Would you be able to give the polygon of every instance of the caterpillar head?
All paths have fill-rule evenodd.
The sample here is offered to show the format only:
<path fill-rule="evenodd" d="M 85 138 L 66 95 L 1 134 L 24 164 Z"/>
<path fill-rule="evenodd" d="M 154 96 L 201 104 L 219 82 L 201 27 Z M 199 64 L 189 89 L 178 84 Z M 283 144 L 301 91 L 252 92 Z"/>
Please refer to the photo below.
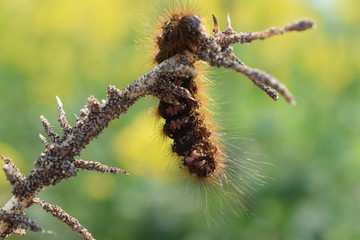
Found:
<path fill-rule="evenodd" d="M 164 22 L 162 27 L 161 32 L 157 37 L 157 41 L 158 51 L 155 57 L 155 61 L 159 63 L 179 53 L 181 53 L 187 50 L 193 53 L 199 45 L 199 41 L 202 30 L 203 32 L 203 27 L 201 19 L 197 15 L 188 13 L 190 14 L 172 14 L 168 20 Z"/>

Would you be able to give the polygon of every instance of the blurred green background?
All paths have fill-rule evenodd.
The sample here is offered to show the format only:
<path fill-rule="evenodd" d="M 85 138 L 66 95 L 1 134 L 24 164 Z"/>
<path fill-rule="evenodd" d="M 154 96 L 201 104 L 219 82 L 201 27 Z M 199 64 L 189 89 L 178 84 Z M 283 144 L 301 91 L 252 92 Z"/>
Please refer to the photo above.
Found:
<path fill-rule="evenodd" d="M 226 14 L 230 12 L 234 29 L 244 32 L 261 30 L 271 26 L 281 26 L 302 17 L 309 17 L 317 23 L 317 29 L 301 33 L 291 33 L 246 45 L 235 45 L 235 52 L 247 65 L 267 71 L 289 86 L 299 104 L 292 106 L 283 101 L 274 102 L 256 88 L 243 76 L 229 70 L 211 69 L 209 74 L 216 85 L 211 96 L 220 104 L 216 108 L 218 122 L 238 136 L 232 144 L 240 148 L 238 158 L 270 163 L 260 165 L 262 174 L 267 177 L 265 186 L 255 186 L 248 214 L 241 218 L 231 217 L 226 223 L 220 222 L 209 227 L 201 217 L 203 208 L 193 204 L 177 180 L 180 175 L 168 153 L 169 143 L 159 136 L 159 126 L 154 119 L 153 109 L 159 100 L 148 97 L 137 102 L 126 114 L 116 121 L 84 150 L 81 158 L 120 167 L 134 174 L 130 177 L 119 175 L 115 176 L 88 172 L 79 172 L 78 176 L 42 191 L 40 197 L 53 204 L 59 205 L 83 224 L 99 240 L 123 239 L 184 239 L 188 240 L 229 239 L 284 239 L 289 240 L 302 239 L 360 239 L 360 13 L 360 0 L 206 0 L 195 4 L 210 24 L 212 12 L 218 17 L 222 30 L 226 25 Z M 0 154 L 11 158 L 24 173 L 28 174 L 43 148 L 37 134 L 44 133 L 38 116 L 45 115 L 55 126 L 57 122 L 56 94 L 62 99 L 69 119 L 73 124 L 88 96 L 93 95 L 100 99 L 105 98 L 106 86 L 110 84 L 122 88 L 152 69 L 151 52 L 154 25 L 163 9 L 178 1 L 115 0 L 0 0 Z M 33 207 L 26 211 L 40 225 L 56 234 L 29 233 L 25 236 L 13 236 L 8 239 L 82 239 L 65 225 L 37 207 Z M 0 205 L 5 204 L 11 195 L 11 187 L 0 172 Z"/>

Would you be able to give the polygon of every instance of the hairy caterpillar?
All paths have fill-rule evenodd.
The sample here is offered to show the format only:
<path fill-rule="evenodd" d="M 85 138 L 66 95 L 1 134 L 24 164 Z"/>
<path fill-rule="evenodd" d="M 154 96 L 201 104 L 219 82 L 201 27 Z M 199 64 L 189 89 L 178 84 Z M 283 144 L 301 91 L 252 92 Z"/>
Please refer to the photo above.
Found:
<path fill-rule="evenodd" d="M 161 99 L 158 108 L 158 114 L 166 120 L 162 130 L 165 135 L 173 140 L 172 147 L 172 152 L 176 154 L 180 159 L 180 166 L 187 174 L 189 187 L 193 190 L 200 190 L 201 192 L 205 212 L 211 211 L 212 214 L 206 214 L 208 217 L 213 214 L 214 208 L 209 206 L 214 202 L 220 201 L 223 209 L 220 209 L 221 214 L 229 210 L 233 213 L 237 214 L 247 208 L 246 207 L 244 192 L 244 185 L 241 181 L 247 181 L 245 176 L 239 181 L 235 174 L 240 174 L 244 170 L 236 163 L 230 161 L 223 151 L 223 147 L 218 138 L 218 134 L 214 130 L 214 126 L 210 124 L 211 118 L 209 111 L 201 111 L 206 107 L 201 95 L 199 96 L 200 87 L 196 75 L 180 76 L 176 74 L 167 79 L 175 84 L 188 90 L 191 95 L 191 99 L 184 97 L 174 95 L 177 104 L 170 103 Z M 199 16 L 191 11 L 184 9 L 175 9 L 166 14 L 156 38 L 157 51 L 155 55 L 154 60 L 159 64 L 177 54 L 182 54 L 186 51 L 191 53 L 196 52 L 201 40 L 201 33 L 205 31 L 202 21 Z M 198 72 L 202 71 L 192 63 L 187 66 Z"/>
<path fill-rule="evenodd" d="M 198 91 L 198 87 L 194 76 L 174 76 L 171 80 L 175 84 L 188 90 L 193 99 L 189 99 L 175 96 L 178 104 L 172 104 L 161 100 L 159 104 L 158 111 L 159 115 L 166 120 L 163 130 L 164 134 L 174 140 L 172 147 L 172 151 L 182 158 L 182 164 L 188 169 L 189 173 L 196 175 L 199 178 L 210 178 L 215 176 L 217 171 L 221 171 L 223 165 L 222 157 L 219 148 L 212 138 L 214 135 L 206 123 L 204 114 L 198 111 L 202 104 L 197 96 Z M 177 54 L 181 54 L 185 51 L 193 52 L 199 46 L 200 34 L 203 30 L 203 23 L 197 15 L 191 12 L 184 10 L 178 10 L 168 13 L 168 19 L 165 19 L 162 28 L 162 32 L 157 37 L 157 41 L 158 51 L 155 57 L 155 61 L 159 64 L 165 60 Z M 193 63 L 189 67 L 194 68 Z"/>
<path fill-rule="evenodd" d="M 227 197 L 225 205 L 230 201 L 242 206 L 244 188 L 238 184 L 232 179 L 236 178 L 247 183 L 244 176 L 236 176 L 238 170 L 257 180 L 259 176 L 257 172 L 247 173 L 244 166 L 234 163 L 225 156 L 214 131 L 208 125 L 207 118 L 201 110 L 203 104 L 198 95 L 199 88 L 197 83 L 195 74 L 178 74 L 179 71 L 172 70 L 172 74 L 164 76 L 163 82 L 178 92 L 162 92 L 158 94 L 160 101 L 158 108 L 158 114 L 166 120 L 162 132 L 173 140 L 172 149 L 181 159 L 181 164 L 194 179 L 201 183 L 213 183 L 204 185 L 210 189 L 219 185 L 218 192 L 224 191 L 222 195 Z M 231 45 L 235 43 L 249 43 L 254 40 L 266 38 L 289 31 L 302 31 L 312 27 L 313 23 L 309 20 L 297 21 L 282 28 L 271 28 L 262 32 L 245 33 L 237 33 L 232 29 L 229 16 L 228 20 L 228 28 L 223 32 L 219 32 L 217 18 L 213 14 L 214 26 L 214 35 L 210 36 L 205 33 L 203 23 L 199 15 L 190 10 L 182 9 L 169 10 L 161 22 L 160 30 L 156 35 L 156 46 L 157 50 L 154 59 L 156 63 L 160 64 L 177 56 L 183 56 L 183 60 L 178 61 L 178 67 L 186 67 L 187 71 L 192 70 L 196 72 L 195 62 L 199 60 L 205 61 L 212 66 L 232 69 L 245 75 L 258 87 L 274 100 L 278 100 L 278 94 L 282 95 L 290 104 L 295 102 L 291 94 L 286 87 L 270 75 L 262 71 L 248 67 L 232 53 Z"/>

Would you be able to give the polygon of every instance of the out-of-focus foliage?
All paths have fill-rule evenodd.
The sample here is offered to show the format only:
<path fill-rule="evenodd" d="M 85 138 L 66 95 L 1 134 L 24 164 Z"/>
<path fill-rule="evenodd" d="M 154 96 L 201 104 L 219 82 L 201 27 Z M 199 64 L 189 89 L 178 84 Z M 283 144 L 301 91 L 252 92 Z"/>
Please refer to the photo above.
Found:
<path fill-rule="evenodd" d="M 234 29 L 241 31 L 256 31 L 272 26 L 280 26 L 302 17 L 312 18 L 318 25 L 317 29 L 301 33 L 291 33 L 246 45 L 235 46 L 236 53 L 246 64 L 269 72 L 288 85 L 295 95 L 298 105 L 290 106 L 282 100 L 276 103 L 257 89 L 244 77 L 233 72 L 222 70 L 211 70 L 211 78 L 217 84 L 211 96 L 220 104 L 216 109 L 218 122 L 240 137 L 232 144 L 241 148 L 239 158 L 251 157 L 254 161 L 271 163 L 261 165 L 263 175 L 268 176 L 267 185 L 256 188 L 248 215 L 239 219 L 231 216 L 228 222 L 209 227 L 201 217 L 203 209 L 194 204 L 189 192 L 184 192 L 176 179 L 182 177 L 169 151 L 169 142 L 159 135 L 161 125 L 151 123 L 152 114 L 150 110 L 158 101 L 149 97 L 140 101 L 88 146 L 80 158 L 122 167 L 134 174 L 130 177 L 80 172 L 77 177 L 45 190 L 40 194 L 43 199 L 61 206 L 92 232 L 97 239 L 107 240 L 114 239 L 288 239 L 360 239 L 360 46 L 360 0 L 210 0 L 198 1 L 196 5 L 210 24 L 207 28 L 211 32 L 211 13 L 217 14 L 222 30 L 226 25 L 226 13 L 230 12 Z M 0 153 L 11 158 L 24 173 L 28 173 L 43 148 L 37 136 L 42 130 L 38 115 L 43 114 L 56 124 L 56 94 L 62 99 L 71 122 L 90 94 L 104 99 L 107 85 L 112 84 L 122 88 L 152 68 L 151 55 L 153 25 L 164 8 L 172 5 L 168 1 L 126 0 L 0 0 Z M 37 207 L 27 210 L 31 216 L 45 228 L 54 231 L 57 235 L 31 233 L 22 237 L 16 236 L 8 239 L 80 239 L 78 235 Z M 10 187 L 0 172 L 0 204 L 4 204 L 11 196 Z"/>

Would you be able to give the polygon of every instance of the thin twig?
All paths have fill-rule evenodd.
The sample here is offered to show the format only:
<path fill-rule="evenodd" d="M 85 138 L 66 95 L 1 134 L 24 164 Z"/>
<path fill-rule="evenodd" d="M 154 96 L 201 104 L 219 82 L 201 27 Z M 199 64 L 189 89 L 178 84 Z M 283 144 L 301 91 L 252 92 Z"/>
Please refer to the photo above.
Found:
<path fill-rule="evenodd" d="M 60 124 L 62 131 L 65 132 L 69 131 L 71 128 L 71 127 L 67 120 L 64 109 L 63 110 L 63 105 L 59 97 L 57 95 L 56 98 L 58 105 L 59 118 L 58 120 Z"/>
<path fill-rule="evenodd" d="M 103 164 L 99 162 L 89 161 L 79 160 L 75 160 L 74 163 L 76 168 L 78 168 L 84 170 L 96 171 L 104 173 L 120 174 L 131 175 L 130 173 L 126 171 L 115 167 L 111 167 L 107 165 Z"/>
<path fill-rule="evenodd" d="M 261 31 L 257 32 L 239 33 L 232 31 L 231 34 L 224 34 L 219 37 L 218 43 L 222 46 L 226 46 L 237 43 L 250 43 L 255 40 L 262 40 L 291 31 L 303 31 L 313 27 L 315 27 L 315 25 L 311 20 L 307 19 L 300 19 L 302 20 L 295 21 L 289 24 L 288 24 L 281 28 L 279 27 L 272 27 L 268 29 Z"/>
<path fill-rule="evenodd" d="M 80 234 L 84 239 L 89 240 L 95 240 L 95 239 L 89 231 L 78 222 L 78 220 L 71 216 L 58 206 L 53 205 L 46 202 L 38 198 L 34 198 L 34 204 L 36 204 L 40 206 L 47 212 L 67 225 L 74 231 Z"/>
<path fill-rule="evenodd" d="M 0 239 L 4 239 L 6 236 L 14 234 L 25 234 L 25 230 L 28 230 L 36 232 L 44 232 L 44 230 L 34 221 L 24 214 L 23 213 L 13 212 L 9 212 L 2 209 L 0 209 L 0 221 L 4 222 L 6 223 L 8 227 L 7 231 L 4 232 L 0 234 Z"/>
<path fill-rule="evenodd" d="M 50 138 L 52 142 L 56 142 L 59 141 L 60 137 L 59 136 L 55 131 L 53 125 L 51 124 L 50 123 L 42 114 L 40 117 L 42 123 L 45 130 L 45 131 Z"/>
<path fill-rule="evenodd" d="M 49 143 L 45 136 L 44 136 L 41 134 L 39 134 L 39 137 L 41 141 L 42 141 L 46 148 L 47 147 L 49 146 Z"/>

